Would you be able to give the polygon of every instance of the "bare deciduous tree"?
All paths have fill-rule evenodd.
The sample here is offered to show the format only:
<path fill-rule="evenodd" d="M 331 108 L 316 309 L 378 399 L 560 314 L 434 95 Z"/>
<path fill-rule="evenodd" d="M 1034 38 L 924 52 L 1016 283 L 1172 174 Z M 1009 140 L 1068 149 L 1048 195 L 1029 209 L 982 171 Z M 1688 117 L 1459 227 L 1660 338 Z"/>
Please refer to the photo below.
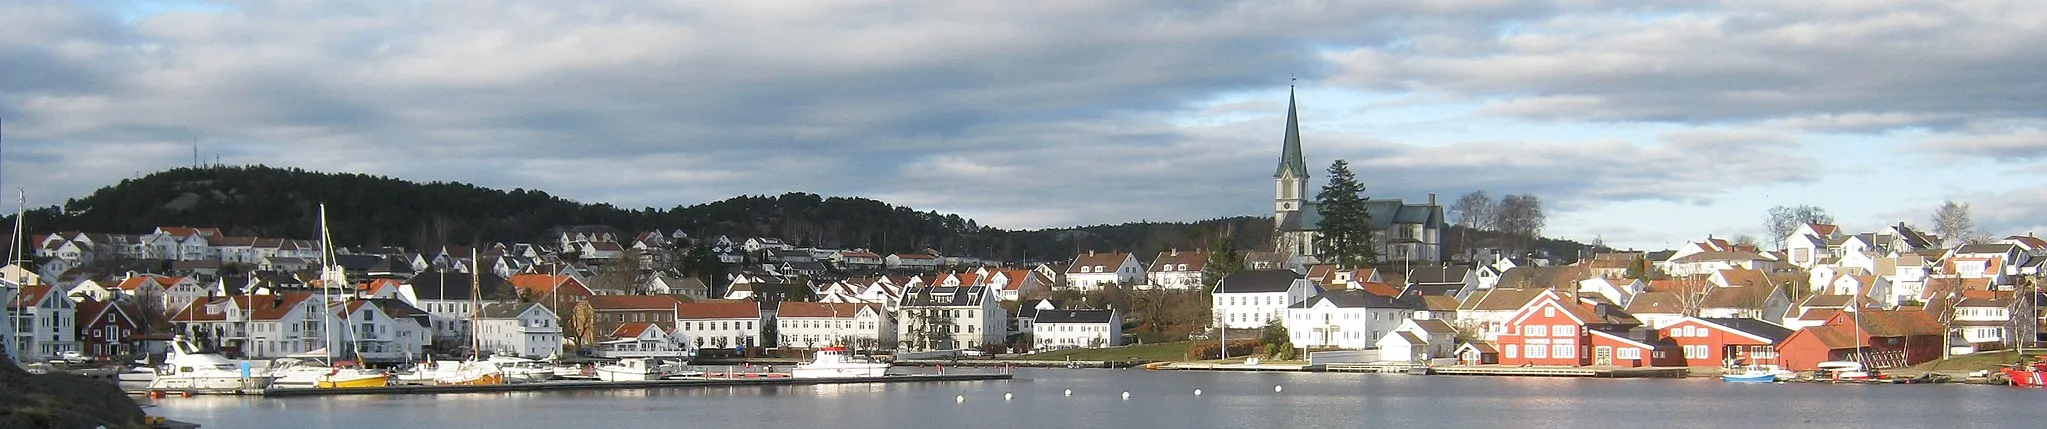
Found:
<path fill-rule="evenodd" d="M 1546 217 L 1538 197 L 1526 194 L 1516 194 L 1503 197 L 1494 211 L 1494 225 L 1497 231 L 1520 236 L 1525 239 L 1532 245 L 1534 240 L 1538 237 L 1546 223 Z"/>
<path fill-rule="evenodd" d="M 1494 200 L 1483 190 L 1476 190 L 1461 196 L 1449 209 L 1451 214 L 1457 218 L 1457 224 L 1468 229 L 1481 230 L 1490 230 L 1493 226 L 1493 213 L 1498 203 Z"/>
<path fill-rule="evenodd" d="M 1943 246 L 1950 248 L 1966 244 L 1971 244 L 1979 242 L 1984 238 L 1973 223 L 1970 204 L 1957 202 L 1952 200 L 1945 200 L 1941 206 L 1936 209 L 1932 218 L 1936 234 L 1940 236 Z"/>
<path fill-rule="evenodd" d="M 1785 206 L 1780 205 L 1769 208 L 1766 218 L 1766 227 L 1770 235 L 1769 239 L 1773 247 L 1780 250 L 1784 248 L 1790 235 L 1796 232 L 1800 226 L 1808 223 L 1819 224 L 1831 224 L 1835 220 L 1825 209 L 1811 205 Z"/>

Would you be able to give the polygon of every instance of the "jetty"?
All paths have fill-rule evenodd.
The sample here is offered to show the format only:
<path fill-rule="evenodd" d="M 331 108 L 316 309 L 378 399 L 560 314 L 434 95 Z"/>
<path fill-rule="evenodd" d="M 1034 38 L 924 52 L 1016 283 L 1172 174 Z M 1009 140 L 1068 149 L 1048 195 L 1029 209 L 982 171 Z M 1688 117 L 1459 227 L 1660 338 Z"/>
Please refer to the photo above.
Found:
<path fill-rule="evenodd" d="M 273 388 L 247 392 L 254 395 L 280 397 L 355 395 L 430 394 L 610 390 L 752 386 L 790 386 L 844 384 L 956 382 L 1007 380 L 1014 378 L 1012 374 L 915 374 L 877 377 L 815 378 L 771 377 L 751 378 L 716 378 L 638 381 L 553 381 L 533 383 L 483 385 L 411 385 L 368 388 L 317 389 L 311 388 Z"/>
<path fill-rule="evenodd" d="M 1682 367 L 1597 367 L 1525 366 L 1503 366 L 1493 365 L 1428 367 L 1399 363 L 1343 363 L 1326 365 L 1321 370 L 1329 372 L 1398 373 L 1422 375 L 1505 376 L 1536 377 L 1642 378 L 1685 378 L 1690 369 Z"/>

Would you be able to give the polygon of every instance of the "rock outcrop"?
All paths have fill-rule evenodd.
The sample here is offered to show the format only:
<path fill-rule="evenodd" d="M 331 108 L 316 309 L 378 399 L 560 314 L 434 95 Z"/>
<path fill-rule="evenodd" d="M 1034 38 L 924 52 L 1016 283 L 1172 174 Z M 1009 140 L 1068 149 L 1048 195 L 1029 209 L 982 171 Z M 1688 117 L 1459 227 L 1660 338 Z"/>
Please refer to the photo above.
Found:
<path fill-rule="evenodd" d="M 145 415 L 138 404 L 114 385 L 69 373 L 31 374 L 17 366 L 10 360 L 0 356 L 0 428 L 143 428 Z"/>

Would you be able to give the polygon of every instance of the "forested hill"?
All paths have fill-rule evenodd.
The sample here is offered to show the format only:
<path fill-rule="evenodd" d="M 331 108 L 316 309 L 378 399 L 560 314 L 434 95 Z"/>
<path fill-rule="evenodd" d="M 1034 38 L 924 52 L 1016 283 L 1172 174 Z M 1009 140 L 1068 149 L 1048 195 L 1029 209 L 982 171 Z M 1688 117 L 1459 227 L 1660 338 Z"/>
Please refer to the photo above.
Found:
<path fill-rule="evenodd" d="M 123 181 L 58 206 L 30 210 L 26 219 L 32 232 L 77 231 L 140 234 L 161 226 L 214 226 L 231 235 L 306 238 L 317 236 L 319 203 L 326 203 L 330 227 L 338 244 L 421 248 L 439 245 L 550 240 L 556 227 L 571 225 L 607 225 L 629 232 L 680 229 L 695 235 L 774 236 L 796 244 L 840 248 L 868 248 L 883 252 L 907 252 L 930 248 L 946 254 L 1015 259 L 1058 260 L 1089 249 L 1145 252 L 1201 247 L 1219 224 L 1235 229 L 1239 248 L 1261 247 L 1270 237 L 1270 218 L 1241 217 L 1189 223 L 1139 223 L 1028 231 L 1009 231 L 986 227 L 957 215 L 923 211 L 863 198 L 824 197 L 805 193 L 738 197 L 699 205 L 635 209 L 571 201 L 537 190 L 499 190 L 461 183 L 417 183 L 388 177 L 253 166 L 173 169 Z M 13 219 L 8 216 L 4 228 L 12 229 Z"/>

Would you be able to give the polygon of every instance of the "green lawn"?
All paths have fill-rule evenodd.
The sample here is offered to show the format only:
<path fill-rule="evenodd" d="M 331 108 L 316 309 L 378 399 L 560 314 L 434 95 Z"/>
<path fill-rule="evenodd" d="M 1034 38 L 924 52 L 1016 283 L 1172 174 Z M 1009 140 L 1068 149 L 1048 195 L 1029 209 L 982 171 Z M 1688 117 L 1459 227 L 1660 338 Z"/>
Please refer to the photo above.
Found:
<path fill-rule="evenodd" d="M 2002 365 L 2016 362 L 2017 351 L 2013 350 L 1979 353 L 1924 363 L 1914 366 L 1915 369 L 1930 371 L 1970 371 L 1994 369 Z M 2047 354 L 2047 350 L 2035 349 L 2027 349 L 2027 355 L 2038 355 Z"/>
<path fill-rule="evenodd" d="M 1125 361 L 1133 359 L 1148 361 L 1178 361 L 1183 360 L 1190 342 L 1170 342 L 1110 348 L 1092 349 L 1070 349 L 1019 356 L 1011 359 L 1020 360 L 1034 360 L 1057 361 L 1073 360 L 1084 361 Z"/>

